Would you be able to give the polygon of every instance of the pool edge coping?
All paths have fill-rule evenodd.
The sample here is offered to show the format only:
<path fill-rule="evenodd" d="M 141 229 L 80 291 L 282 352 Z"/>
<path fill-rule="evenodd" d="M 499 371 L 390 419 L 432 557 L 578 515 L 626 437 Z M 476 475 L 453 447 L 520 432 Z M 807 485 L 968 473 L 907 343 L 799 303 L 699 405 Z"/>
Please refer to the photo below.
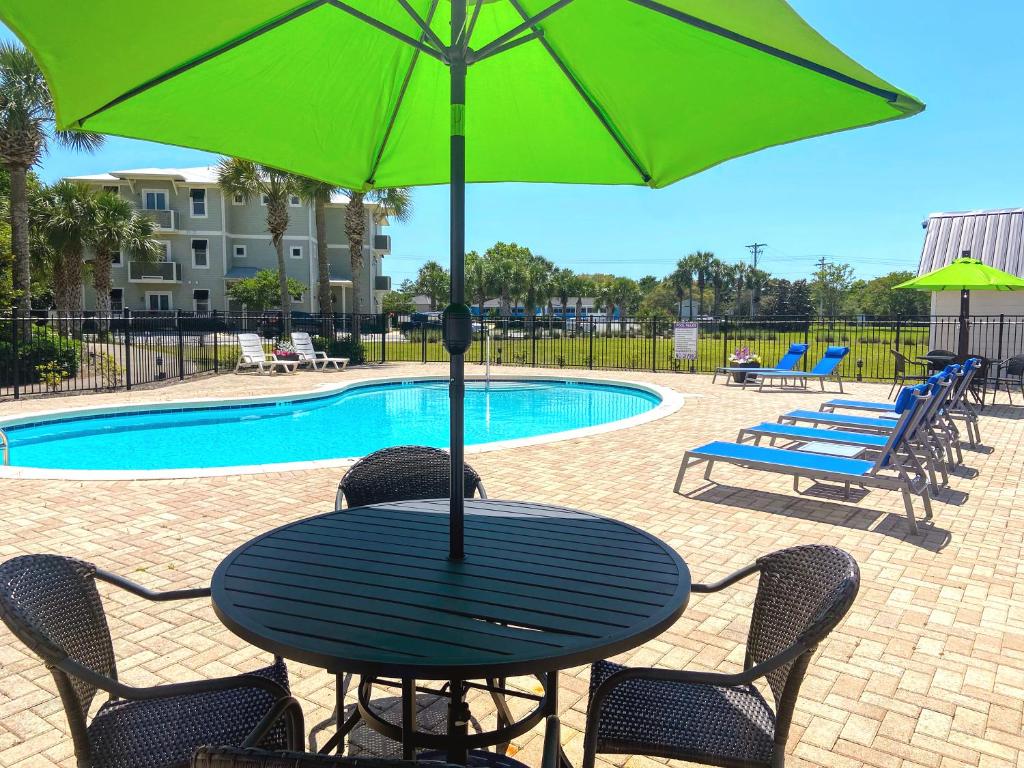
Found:
<path fill-rule="evenodd" d="M 0 420 L 0 428 L 66 415 L 78 417 L 112 414 L 128 410 L 158 411 L 217 405 L 245 406 L 285 400 L 294 401 L 319 398 L 366 386 L 424 381 L 447 382 L 447 376 L 425 374 L 373 377 L 340 383 L 323 383 L 308 389 L 265 395 L 232 398 L 216 397 L 196 397 L 188 399 L 35 411 L 21 416 Z M 145 470 L 95 470 L 0 466 L 0 479 L 95 481 L 136 481 L 185 479 L 262 474 L 348 467 L 361 457 L 355 457 L 206 468 L 201 467 Z M 585 427 L 533 436 L 465 446 L 466 455 L 571 440 L 630 428 L 663 418 L 679 410 L 685 404 L 685 396 L 676 390 L 658 384 L 595 377 L 542 374 L 491 374 L 490 381 L 554 381 L 604 384 L 641 390 L 659 397 L 660 401 L 655 407 L 641 414 L 590 427 Z M 468 375 L 466 382 L 487 381 L 483 375 Z"/>

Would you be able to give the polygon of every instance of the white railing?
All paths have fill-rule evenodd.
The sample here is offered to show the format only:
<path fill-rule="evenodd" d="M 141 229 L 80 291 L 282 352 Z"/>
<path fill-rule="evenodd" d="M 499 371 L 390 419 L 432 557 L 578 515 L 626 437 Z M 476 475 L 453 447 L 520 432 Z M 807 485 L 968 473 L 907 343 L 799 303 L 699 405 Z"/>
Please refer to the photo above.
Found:
<path fill-rule="evenodd" d="M 3 453 L 2 464 L 7 467 L 10 463 L 10 448 L 8 438 L 4 431 L 0 428 L 0 450 Z"/>

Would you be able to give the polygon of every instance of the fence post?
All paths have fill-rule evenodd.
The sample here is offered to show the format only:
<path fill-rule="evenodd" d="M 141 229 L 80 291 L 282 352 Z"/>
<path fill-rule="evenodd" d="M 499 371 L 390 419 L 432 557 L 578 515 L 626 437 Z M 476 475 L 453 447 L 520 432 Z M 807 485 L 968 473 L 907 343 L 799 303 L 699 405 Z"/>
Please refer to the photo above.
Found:
<path fill-rule="evenodd" d="M 11 316 L 12 318 L 11 326 L 12 342 L 12 364 L 13 386 L 14 399 L 20 399 L 20 375 L 19 352 L 19 341 L 18 326 L 20 322 L 17 309 L 13 307 Z"/>
<path fill-rule="evenodd" d="M 219 347 L 218 316 L 218 312 L 215 308 L 211 313 L 213 334 L 214 370 L 215 374 L 219 373 Z"/>
<path fill-rule="evenodd" d="M 900 350 L 901 336 L 902 320 L 902 316 L 898 314 L 896 317 L 895 333 L 894 342 L 894 347 L 897 352 L 901 351 Z"/>
<path fill-rule="evenodd" d="M 590 370 L 594 370 L 594 320 L 591 316 L 590 320 L 589 337 L 589 353 L 588 357 Z"/>
<path fill-rule="evenodd" d="M 806 318 L 804 334 L 804 343 L 809 350 L 809 334 L 812 320 L 810 314 Z M 801 358 L 801 368 L 805 373 L 807 370 L 807 361 L 808 355 L 805 353 Z"/>
<path fill-rule="evenodd" d="M 537 361 L 536 362 L 537 339 L 537 328 L 536 315 L 530 318 L 531 338 L 531 367 L 536 367 Z"/>
<path fill-rule="evenodd" d="M 723 318 L 722 327 L 722 352 L 721 367 L 728 367 L 728 340 L 729 322 L 728 318 Z"/>
<path fill-rule="evenodd" d="M 996 357 L 997 361 L 1002 361 L 1003 357 L 1004 322 L 1005 318 L 1005 314 L 1001 313 L 999 317 L 999 328 L 997 346 L 997 353 Z M 997 381 L 999 372 L 997 369 L 996 373 Z M 998 387 L 998 380 L 997 385 Z"/>
<path fill-rule="evenodd" d="M 421 334 L 422 356 L 422 363 L 426 364 L 427 360 L 427 326 L 425 322 L 421 322 Z"/>
<path fill-rule="evenodd" d="M 181 325 L 182 314 L 182 310 L 179 309 L 175 311 L 175 324 L 177 336 L 179 380 L 185 380 L 184 355 L 184 348 L 183 333 Z"/>
<path fill-rule="evenodd" d="M 651 320 L 652 346 L 652 372 L 657 372 L 657 342 L 658 338 L 657 333 L 657 317 L 652 317 Z"/>
<path fill-rule="evenodd" d="M 126 388 L 129 392 L 132 388 L 132 362 L 131 333 L 132 317 L 130 308 L 124 308 L 124 328 L 125 374 Z"/>

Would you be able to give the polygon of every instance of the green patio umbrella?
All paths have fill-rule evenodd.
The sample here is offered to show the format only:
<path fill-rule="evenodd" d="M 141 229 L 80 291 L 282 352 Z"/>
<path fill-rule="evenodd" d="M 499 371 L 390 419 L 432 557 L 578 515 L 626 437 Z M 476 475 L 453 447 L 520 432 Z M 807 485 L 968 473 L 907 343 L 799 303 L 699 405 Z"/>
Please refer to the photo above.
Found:
<path fill-rule="evenodd" d="M 443 322 L 445 343 L 450 352 L 451 556 L 462 557 L 463 354 L 472 334 L 464 298 L 464 183 L 510 181 L 664 186 L 729 159 L 774 145 L 910 116 L 924 105 L 855 62 L 814 31 L 782 0 L 313 0 L 223 0 L 172 5 L 114 0 L 3 0 L 0 16 L 33 51 L 51 84 L 59 125 L 228 153 L 353 188 L 451 183 L 451 301 Z"/>
<path fill-rule="evenodd" d="M 970 291 L 1013 291 L 1024 290 L 1024 279 L 987 265 L 977 259 L 969 257 L 970 251 L 964 251 L 963 255 L 948 265 L 894 286 L 894 289 L 902 289 L 932 292 L 945 291 L 959 291 L 961 297 L 958 336 L 958 355 L 962 358 L 969 354 Z"/>

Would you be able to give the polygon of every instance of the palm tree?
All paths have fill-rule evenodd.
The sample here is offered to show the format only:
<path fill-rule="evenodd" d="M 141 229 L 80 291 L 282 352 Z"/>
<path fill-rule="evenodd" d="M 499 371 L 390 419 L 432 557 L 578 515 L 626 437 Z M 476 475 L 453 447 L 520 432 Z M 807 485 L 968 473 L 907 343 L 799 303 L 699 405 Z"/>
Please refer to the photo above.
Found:
<path fill-rule="evenodd" d="M 759 313 L 760 306 L 761 294 L 771 278 L 770 274 L 763 270 L 755 268 L 750 268 L 747 272 L 747 283 L 751 293 L 751 316 L 754 317 Z"/>
<path fill-rule="evenodd" d="M 595 291 L 594 285 L 590 279 L 581 275 L 574 275 L 572 280 L 570 293 L 576 296 L 576 318 L 577 322 L 581 319 L 583 307 L 583 299 L 584 295 L 592 295 Z"/>
<path fill-rule="evenodd" d="M 261 195 L 266 201 L 266 221 L 277 256 L 280 302 L 284 335 L 290 334 L 291 325 L 291 295 L 289 288 L 283 241 L 289 222 L 289 197 L 299 193 L 299 177 L 286 171 L 238 158 L 222 158 L 217 167 L 218 182 L 226 196 L 241 196 L 244 200 Z"/>
<path fill-rule="evenodd" d="M 14 257 L 14 287 L 19 292 L 18 311 L 28 313 L 31 307 L 31 272 L 29 206 L 27 183 L 28 171 L 39 162 L 51 138 L 61 145 L 74 150 L 92 152 L 102 145 L 103 137 L 95 133 L 57 130 L 54 125 L 55 117 L 53 100 L 44 77 L 31 54 L 17 42 L 0 41 L 0 161 L 10 173 L 10 214 L 12 249 Z"/>
<path fill-rule="evenodd" d="M 551 292 L 551 276 L 555 266 L 551 261 L 541 256 L 533 255 L 526 264 L 525 274 L 526 290 L 525 304 L 527 316 L 533 321 L 538 307 L 544 307 L 549 300 Z"/>
<path fill-rule="evenodd" d="M 303 201 L 313 206 L 317 244 L 318 286 L 318 304 L 321 314 L 329 316 L 333 315 L 333 296 L 330 283 L 330 268 L 327 241 L 326 218 L 326 207 L 333 195 L 340 189 L 326 182 L 306 177 L 297 177 L 297 191 Z"/>
<path fill-rule="evenodd" d="M 500 300 L 500 314 L 504 317 L 511 316 L 511 302 L 518 304 L 519 300 L 527 291 L 526 268 L 532 255 L 529 249 L 513 243 L 498 242 L 484 253 L 484 257 L 488 262 L 488 269 L 492 277 L 493 283 Z"/>
<path fill-rule="evenodd" d="M 712 308 L 712 315 L 717 318 L 720 314 L 720 304 L 723 291 L 725 286 L 727 270 L 727 265 L 715 257 L 710 265 L 709 278 L 711 282 L 713 295 Z"/>
<path fill-rule="evenodd" d="M 477 303 L 480 319 L 484 318 L 484 305 L 488 298 L 488 293 L 491 287 L 491 278 L 489 273 L 487 260 L 475 251 L 471 251 L 466 254 L 465 266 L 466 294 L 471 302 Z"/>
<path fill-rule="evenodd" d="M 94 217 L 85 235 L 95 254 L 92 264 L 93 285 L 96 295 L 96 309 L 99 316 L 110 315 L 111 269 L 114 254 L 120 252 L 130 257 L 148 261 L 154 260 L 160 253 L 160 245 L 154 237 L 155 230 L 153 219 L 139 212 L 130 202 L 111 192 L 102 192 L 93 198 Z"/>
<path fill-rule="evenodd" d="M 691 320 L 693 317 L 692 298 L 694 263 L 691 255 L 678 261 L 676 268 L 670 277 L 676 297 L 679 303 L 679 319 L 682 319 L 682 308 L 684 293 L 688 298 L 688 312 Z"/>
<path fill-rule="evenodd" d="M 59 315 L 65 317 L 81 314 L 83 258 L 86 245 L 90 242 L 96 207 L 96 194 L 84 184 L 63 180 L 42 191 L 33 203 L 33 218 L 39 227 L 53 262 L 51 266 L 54 285 L 55 301 Z"/>
<path fill-rule="evenodd" d="M 363 312 L 361 291 L 363 267 L 363 251 L 367 221 L 366 203 L 375 204 L 377 217 L 380 221 L 386 218 L 401 222 L 407 221 L 411 217 L 413 208 L 410 188 L 405 187 L 367 190 L 363 191 L 351 189 L 343 190 L 349 199 L 346 209 L 345 228 L 349 249 L 353 290 L 352 313 L 357 316 Z"/>
<path fill-rule="evenodd" d="M 553 293 L 559 300 L 561 308 L 561 315 L 563 319 L 566 317 L 567 308 L 569 297 L 574 295 L 574 285 L 576 281 L 576 276 L 570 269 L 562 268 L 558 268 L 553 271 L 551 278 L 551 288 Z"/>
<path fill-rule="evenodd" d="M 698 301 L 698 316 L 704 316 L 704 293 L 707 281 L 711 273 L 713 263 L 716 259 L 712 252 L 699 251 L 692 254 L 688 257 L 692 262 L 697 281 Z"/>
<path fill-rule="evenodd" d="M 730 275 L 736 295 L 735 313 L 738 318 L 742 313 L 742 305 L 743 291 L 747 284 L 750 267 L 742 262 L 731 265 Z"/>

